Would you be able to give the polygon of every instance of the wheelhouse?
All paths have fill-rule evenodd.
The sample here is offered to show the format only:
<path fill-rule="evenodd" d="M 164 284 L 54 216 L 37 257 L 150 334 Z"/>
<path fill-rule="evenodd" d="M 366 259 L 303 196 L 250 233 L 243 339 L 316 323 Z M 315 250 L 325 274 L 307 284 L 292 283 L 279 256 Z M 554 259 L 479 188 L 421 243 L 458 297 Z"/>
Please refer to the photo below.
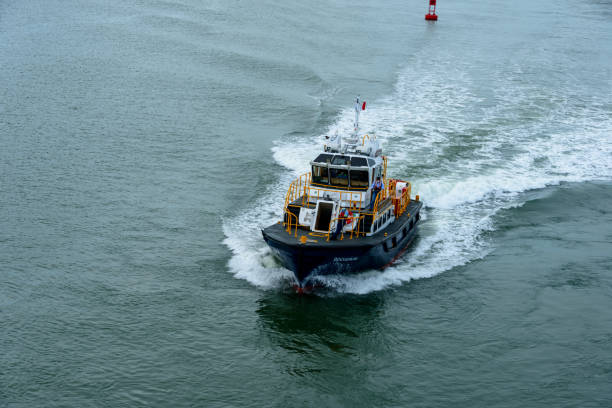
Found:
<path fill-rule="evenodd" d="M 342 154 L 322 153 L 311 162 L 311 176 L 312 184 L 332 188 L 356 190 L 367 190 L 377 176 L 381 176 L 382 172 L 382 159 L 377 160 L 363 156 Z"/>

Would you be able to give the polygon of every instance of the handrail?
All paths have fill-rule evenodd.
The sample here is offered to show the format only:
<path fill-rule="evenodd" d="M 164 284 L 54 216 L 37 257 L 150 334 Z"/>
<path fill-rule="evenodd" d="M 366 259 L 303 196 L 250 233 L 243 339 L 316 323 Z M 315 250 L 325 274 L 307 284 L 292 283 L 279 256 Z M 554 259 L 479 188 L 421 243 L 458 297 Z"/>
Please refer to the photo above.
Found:
<path fill-rule="evenodd" d="M 380 205 L 388 196 L 389 194 L 389 184 L 386 180 L 382 183 L 384 183 L 383 187 L 379 192 L 376 198 L 373 208 L 373 212 L 377 213 Z"/>
<path fill-rule="evenodd" d="M 292 224 L 291 221 L 291 217 L 295 218 L 295 236 L 297 239 L 298 220 L 297 216 L 291 212 L 286 210 L 285 209 L 285 214 L 287 214 L 288 215 L 286 225 L 286 230 L 290 235 L 291 233 L 291 228 Z"/>
<path fill-rule="evenodd" d="M 286 194 L 284 208 L 286 208 L 292 202 L 302 197 L 302 205 L 305 204 L 304 199 L 312 196 L 321 197 L 321 192 L 340 193 L 342 195 L 347 193 L 352 194 L 357 194 L 350 192 L 349 188 L 345 189 L 348 191 L 341 191 L 331 188 L 319 187 L 311 181 L 311 173 L 309 172 L 301 175 L 291 183 Z M 363 194 L 368 188 L 363 188 L 363 191 L 359 191 L 360 196 L 360 200 L 362 202 Z M 310 190 L 318 190 L 319 194 L 312 194 Z M 356 200 L 348 199 L 343 199 L 343 201 L 347 201 L 356 202 Z M 362 188 L 355 188 L 356 189 L 361 190 Z"/>
<path fill-rule="evenodd" d="M 346 186 L 336 186 L 334 185 L 331 189 L 329 185 L 328 185 L 311 182 L 310 184 L 314 186 L 315 186 L 327 187 L 330 191 L 334 191 L 333 189 L 355 190 L 366 190 L 370 187 L 366 187 Z"/>
<path fill-rule="evenodd" d="M 394 205 L 396 214 L 396 217 L 401 216 L 404 212 L 410 202 L 411 188 L 411 182 L 405 182 L 406 186 L 403 190 L 401 194 L 400 198 L 392 198 Z M 401 180 L 390 180 L 389 187 L 389 194 L 394 197 L 397 183 L 397 182 Z"/>
<path fill-rule="evenodd" d="M 372 209 L 362 208 L 362 204 L 364 201 L 364 191 L 354 192 L 342 191 L 326 188 L 317 187 L 312 185 L 310 172 L 302 174 L 290 184 L 285 198 L 284 211 L 288 215 L 287 220 L 284 224 L 287 232 L 291 234 L 295 226 L 295 235 L 297 238 L 297 230 L 299 226 L 299 219 L 297 215 L 288 210 L 290 204 L 301 198 L 301 207 L 306 205 L 311 202 L 311 198 L 319 199 L 326 192 L 340 193 L 340 200 L 348 203 L 347 208 L 356 213 L 360 213 L 359 217 L 353 217 L 358 221 L 357 231 L 351 230 L 351 240 L 354 235 L 358 236 L 368 233 L 360 230 L 361 226 L 359 222 L 367 216 L 372 216 L 372 223 L 376 222 L 383 215 L 381 206 L 386 199 L 391 197 L 391 201 L 395 208 L 396 217 L 400 216 L 404 213 L 410 202 L 411 184 L 406 181 L 406 187 L 399 199 L 395 197 L 395 191 L 398 180 L 386 180 L 386 173 L 387 157 L 383 156 L 383 177 L 384 175 L 383 187 L 377 195 Z M 329 240 L 329 236 L 333 222 L 343 218 L 335 218 L 330 221 L 330 227 L 327 234 L 327 240 Z M 359 194 L 359 200 L 352 199 L 352 194 Z M 347 199 L 346 194 L 351 194 Z"/>
<path fill-rule="evenodd" d="M 361 226 L 361 220 L 363 220 L 365 219 L 365 215 L 360 214 L 358 218 L 357 216 L 357 230 L 356 232 L 354 227 L 351 231 L 351 240 L 353 237 L 353 232 L 358 238 L 360 235 L 364 235 L 365 237 L 365 232 L 363 232 L 360 230 Z"/>
<path fill-rule="evenodd" d="M 399 215 L 401 216 L 405 211 L 407 207 L 411 200 L 410 196 L 411 194 L 411 183 L 407 182 L 406 188 L 405 189 L 402 193 L 402 195 L 400 199 L 399 208 Z"/>
<path fill-rule="evenodd" d="M 365 139 L 367 138 L 369 140 L 374 140 L 376 139 L 376 135 L 374 133 L 371 138 L 368 134 L 364 134 L 364 136 L 362 138 L 362 145 L 365 145 Z"/>
<path fill-rule="evenodd" d="M 386 156 L 382 156 L 383 162 L 383 182 L 386 186 L 387 184 L 387 167 L 388 163 L 387 158 Z"/>
<path fill-rule="evenodd" d="M 288 189 L 285 200 L 284 209 L 286 210 L 289 204 L 299 198 L 306 194 L 306 188 L 310 186 L 311 173 L 309 172 L 301 175 L 291 183 Z"/>
<path fill-rule="evenodd" d="M 360 214 L 359 216 L 343 217 L 337 217 L 330 220 L 329 226 L 327 234 L 326 241 L 330 241 L 331 230 L 333 225 L 335 220 L 336 221 L 351 218 L 353 222 L 357 223 L 350 232 L 350 239 L 352 239 L 355 234 L 358 238 L 360 234 L 366 235 L 365 233 L 360 231 L 360 222 L 365 216 Z M 344 231 L 341 231 L 341 236 L 340 240 L 344 240 Z M 343 227 L 344 230 L 346 223 Z M 358 230 L 355 232 L 355 228 Z M 336 226 L 337 228 L 337 223 Z"/>
<path fill-rule="evenodd" d="M 328 192 L 332 192 L 337 193 L 337 191 L 326 189 L 316 188 L 312 188 L 309 186 L 305 195 L 302 204 L 306 204 L 303 202 L 309 203 L 311 197 L 321 198 L 322 193 Z M 352 198 L 352 194 L 356 194 L 358 193 L 347 192 L 340 192 L 340 201 L 348 201 L 351 207 L 359 208 L 362 201 L 365 201 L 361 198 L 363 197 L 363 192 L 358 192 L 360 199 L 358 200 L 353 200 Z M 347 193 L 351 195 L 351 196 L 347 198 L 342 196 L 347 194 Z M 318 193 L 316 194 L 311 193 L 311 190 L 314 190 Z M 359 203 L 359 207 L 356 204 Z"/>

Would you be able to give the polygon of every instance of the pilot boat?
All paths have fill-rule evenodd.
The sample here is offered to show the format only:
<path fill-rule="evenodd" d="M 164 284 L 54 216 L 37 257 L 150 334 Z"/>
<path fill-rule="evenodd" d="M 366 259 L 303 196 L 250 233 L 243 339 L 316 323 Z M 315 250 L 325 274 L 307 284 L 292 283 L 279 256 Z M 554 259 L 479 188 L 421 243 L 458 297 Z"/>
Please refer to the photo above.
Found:
<path fill-rule="evenodd" d="M 285 199 L 282 221 L 262 229 L 263 237 L 274 255 L 283 266 L 294 273 L 298 293 L 315 285 L 317 276 L 336 274 L 346 274 L 375 269 L 383 269 L 397 259 L 414 239 L 419 221 L 422 204 L 418 196 L 411 198 L 411 182 L 386 177 L 388 162 L 375 135 L 359 135 L 359 113 L 366 108 L 356 98 L 354 132 L 344 137 L 337 134 L 329 138 L 321 153 L 310 162 L 311 171 L 300 176 L 290 184 Z"/>

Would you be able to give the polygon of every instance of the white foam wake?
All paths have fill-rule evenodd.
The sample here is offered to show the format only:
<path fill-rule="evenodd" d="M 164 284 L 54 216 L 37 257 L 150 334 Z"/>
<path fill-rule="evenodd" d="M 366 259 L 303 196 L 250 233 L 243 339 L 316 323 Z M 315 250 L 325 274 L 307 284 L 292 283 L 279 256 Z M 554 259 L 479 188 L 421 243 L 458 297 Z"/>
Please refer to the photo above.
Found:
<path fill-rule="evenodd" d="M 389 157 L 390 175 L 412 180 L 414 193 L 420 194 L 426 205 L 417 241 L 395 265 L 382 272 L 377 271 L 350 276 L 322 277 L 320 281 L 340 292 L 366 293 L 415 279 L 430 277 L 485 256 L 492 249 L 482 233 L 494 228 L 493 217 L 501 209 L 522 205 L 526 198 L 524 192 L 560 183 L 612 178 L 612 122 L 609 111 L 610 101 L 595 101 L 587 107 L 573 109 L 561 91 L 551 91 L 546 108 L 534 104 L 532 90 L 512 83 L 502 84 L 486 99 L 471 92 L 476 88 L 460 68 L 446 70 L 443 82 L 436 80 L 437 73 L 420 75 L 428 69 L 419 70 L 412 67 L 400 75 L 394 95 L 369 104 L 371 108 L 361 118 L 362 131 L 375 131 Z M 308 170 L 308 162 L 320 151 L 323 139 L 319 137 L 310 140 L 282 140 L 273 149 L 273 157 L 288 170 L 252 209 L 236 219 L 224 222 L 225 242 L 234 254 L 228 265 L 234 275 L 259 286 L 274 287 L 285 285 L 292 280 L 291 273 L 275 263 L 260 235 L 259 228 L 279 221 L 287 186 L 295 176 Z M 347 132 L 352 129 L 352 111 L 348 107 L 326 133 Z M 523 119 L 518 117 L 526 112 L 528 116 Z M 244 232 L 245 225 L 253 231 Z"/>

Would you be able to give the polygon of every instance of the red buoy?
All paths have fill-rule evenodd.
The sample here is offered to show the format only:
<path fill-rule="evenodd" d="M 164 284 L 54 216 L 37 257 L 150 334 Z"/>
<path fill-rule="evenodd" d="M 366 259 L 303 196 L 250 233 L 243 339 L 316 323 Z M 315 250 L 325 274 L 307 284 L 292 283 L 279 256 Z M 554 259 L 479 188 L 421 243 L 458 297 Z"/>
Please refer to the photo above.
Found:
<path fill-rule="evenodd" d="M 428 14 L 425 15 L 425 19 L 429 21 L 437 21 L 438 17 L 435 12 L 436 6 L 436 0 L 429 0 L 429 10 Z"/>

